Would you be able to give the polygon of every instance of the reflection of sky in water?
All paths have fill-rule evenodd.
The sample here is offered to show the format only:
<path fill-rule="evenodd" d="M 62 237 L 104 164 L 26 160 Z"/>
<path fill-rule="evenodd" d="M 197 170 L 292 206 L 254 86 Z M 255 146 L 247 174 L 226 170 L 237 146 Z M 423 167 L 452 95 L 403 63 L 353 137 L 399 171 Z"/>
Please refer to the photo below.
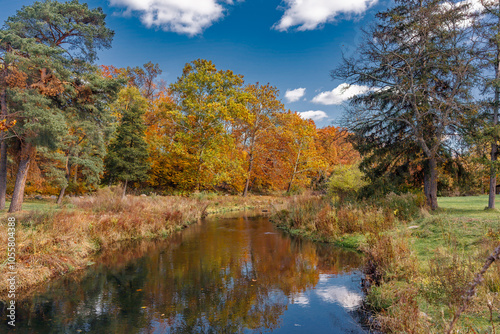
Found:
<path fill-rule="evenodd" d="M 287 311 L 283 316 L 283 326 L 272 332 L 275 333 L 366 333 L 356 319 L 360 315 L 355 312 L 361 305 L 363 297 L 360 287 L 359 276 L 354 274 L 336 275 L 332 275 L 320 274 L 319 282 L 314 288 L 294 295 L 289 298 L 290 303 Z"/>
<path fill-rule="evenodd" d="M 293 296 L 292 296 L 291 300 L 292 304 L 294 304 L 304 306 L 308 306 L 309 304 L 309 298 L 303 293 L 299 293 Z"/>
<path fill-rule="evenodd" d="M 353 310 L 361 306 L 363 299 L 362 293 L 360 291 L 359 286 L 357 286 L 353 289 L 349 289 L 349 286 L 345 285 L 332 285 L 336 283 L 335 275 L 330 275 L 320 274 L 319 284 L 316 287 L 315 291 L 318 296 L 325 302 L 330 303 L 338 303 L 343 307 L 349 310 Z"/>
<path fill-rule="evenodd" d="M 348 310 L 354 310 L 361 306 L 363 300 L 363 296 L 359 293 L 354 291 L 350 291 L 344 287 L 331 286 L 318 289 L 314 291 L 319 298 L 326 303 L 336 303 L 340 305 L 344 308 Z M 292 304 L 299 305 L 305 307 L 309 306 L 310 302 L 309 297 L 304 293 L 300 293 L 293 296 L 290 300 Z"/>
<path fill-rule="evenodd" d="M 362 297 L 359 293 L 353 292 L 348 290 L 344 287 L 331 286 L 326 288 L 319 289 L 316 291 L 317 295 L 321 298 L 326 302 L 333 303 L 339 303 L 343 307 L 347 309 L 352 310 L 360 306 L 362 301 Z"/>

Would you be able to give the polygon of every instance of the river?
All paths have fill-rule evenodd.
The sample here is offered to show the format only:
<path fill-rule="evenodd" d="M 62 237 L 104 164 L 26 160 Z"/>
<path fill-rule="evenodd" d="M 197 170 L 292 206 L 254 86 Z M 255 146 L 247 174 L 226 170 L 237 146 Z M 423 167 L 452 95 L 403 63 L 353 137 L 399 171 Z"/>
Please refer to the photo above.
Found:
<path fill-rule="evenodd" d="M 15 333 L 240 333 L 367 333 L 360 308 L 362 300 L 359 269 L 362 260 L 358 254 L 328 245 L 292 238 L 275 228 L 266 217 L 248 217 L 241 214 L 232 218 L 212 218 L 191 226 L 166 240 L 134 242 L 120 245 L 99 255 L 87 270 L 68 275 L 46 284 L 29 298 L 19 302 Z"/>

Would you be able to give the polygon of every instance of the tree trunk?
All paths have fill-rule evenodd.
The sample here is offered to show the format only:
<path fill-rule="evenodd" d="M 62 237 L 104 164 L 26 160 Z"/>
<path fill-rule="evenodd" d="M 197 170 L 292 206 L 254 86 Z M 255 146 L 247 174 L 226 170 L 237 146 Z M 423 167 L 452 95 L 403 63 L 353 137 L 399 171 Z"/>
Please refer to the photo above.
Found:
<path fill-rule="evenodd" d="M 0 136 L 0 210 L 5 209 L 6 201 L 7 177 L 7 145 L 5 141 L 5 135 L 3 132 Z M 6 90 L 7 89 L 3 88 L 1 94 L 0 98 L 1 108 L 1 114 L 0 119 L 6 119 L 7 113 Z"/>
<path fill-rule="evenodd" d="M 203 148 L 200 154 L 199 154 L 197 171 L 196 180 L 196 186 L 195 191 L 197 194 L 200 190 L 201 186 L 201 182 L 200 177 L 201 179 L 201 173 L 203 161 L 202 157 L 203 153 Z"/>
<path fill-rule="evenodd" d="M 294 181 L 295 175 L 295 171 L 292 175 L 291 180 L 289 182 L 287 189 L 287 193 L 289 193 L 291 189 L 293 181 Z"/>
<path fill-rule="evenodd" d="M 251 173 L 253 165 L 253 154 L 250 154 L 250 158 L 249 165 L 247 172 L 247 177 L 244 190 L 242 196 L 245 197 L 246 197 L 248 192 L 251 175 Z"/>
<path fill-rule="evenodd" d="M 437 197 L 437 162 L 435 157 L 433 157 L 428 159 L 428 181 L 424 183 L 424 189 L 427 182 L 427 190 L 424 190 L 427 198 L 427 203 L 432 210 L 436 210 L 438 208 Z"/>
<path fill-rule="evenodd" d="M 4 138 L 1 138 L 0 147 L 0 210 L 1 210 L 5 209 L 6 203 L 7 178 L 7 146 L 6 142 Z"/>
<path fill-rule="evenodd" d="M 498 138 L 494 137 L 491 146 L 491 163 L 490 176 L 489 199 L 488 208 L 491 209 L 495 208 L 496 187 L 497 183 L 496 174 L 497 172 L 495 164 L 496 160 L 497 160 L 498 150 L 497 142 Z M 496 127 L 498 123 L 498 119 L 500 99 L 500 89 L 498 86 L 498 82 L 500 79 L 500 50 L 497 50 L 497 54 L 495 74 L 495 78 L 497 82 L 495 86 L 494 107 L 493 114 L 493 118 L 492 122 L 494 127 Z"/>
<path fill-rule="evenodd" d="M 66 155 L 66 160 L 65 177 L 67 182 L 66 185 L 61 187 L 60 193 L 57 200 L 57 204 L 59 205 L 61 204 L 66 190 L 69 183 L 70 176 L 71 166 L 69 162 L 69 152 L 67 152 Z"/>
<path fill-rule="evenodd" d="M 430 176 L 428 168 L 427 168 L 425 169 L 424 170 L 424 194 L 426 198 L 430 198 Z"/>
<path fill-rule="evenodd" d="M 65 191 L 67 187 L 65 186 L 64 185 L 61 189 L 57 200 L 57 204 L 60 205 L 62 202 L 65 192 Z"/>
<path fill-rule="evenodd" d="M 122 198 L 125 198 L 126 197 L 126 193 L 128 181 L 128 179 L 126 179 L 124 185 L 123 191 Z"/>
<path fill-rule="evenodd" d="M 29 143 L 22 143 L 21 153 L 21 157 L 19 165 L 11 203 L 9 208 L 9 212 L 16 212 L 21 210 L 24 197 L 24 191 L 29 168 L 31 160 L 34 156 L 36 151 L 33 146 Z"/>
<path fill-rule="evenodd" d="M 77 183 L 78 177 L 78 166 L 79 165 L 75 164 L 75 168 L 73 182 L 76 186 Z"/>
<path fill-rule="evenodd" d="M 496 143 L 492 143 L 491 146 L 491 159 L 492 163 L 490 171 L 489 186 L 489 195 L 488 208 L 491 209 L 495 209 L 496 186 L 497 185 L 496 172 L 496 168 L 493 163 L 497 160 L 497 147 Z"/>
<path fill-rule="evenodd" d="M 291 189 L 293 181 L 294 181 L 295 176 L 297 173 L 297 169 L 301 154 L 301 149 L 299 146 L 299 148 L 296 160 L 295 159 L 294 167 L 292 173 L 292 175 L 287 188 L 287 193 L 289 193 Z"/>

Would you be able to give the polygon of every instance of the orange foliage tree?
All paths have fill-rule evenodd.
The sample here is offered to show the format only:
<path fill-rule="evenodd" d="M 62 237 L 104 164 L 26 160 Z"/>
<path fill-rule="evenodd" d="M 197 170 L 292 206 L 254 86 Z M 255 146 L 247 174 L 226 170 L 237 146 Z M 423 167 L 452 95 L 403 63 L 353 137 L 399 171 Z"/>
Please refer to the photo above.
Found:
<path fill-rule="evenodd" d="M 157 102 L 156 116 L 161 118 L 161 124 L 151 125 L 151 139 L 157 140 L 153 155 L 163 167 L 153 172 L 155 184 L 169 184 L 176 188 L 191 190 L 211 189 L 221 185 L 237 191 L 241 191 L 242 165 L 242 152 L 236 149 L 236 142 L 232 134 L 237 119 L 245 119 L 248 113 L 244 103 L 248 95 L 242 90 L 243 78 L 230 71 L 217 70 L 214 64 L 208 60 L 198 59 L 186 65 L 180 78 L 169 87 L 174 103 L 165 95 L 162 102 Z"/>
<path fill-rule="evenodd" d="M 240 138 L 240 144 L 246 159 L 245 160 L 246 178 L 243 192 L 243 196 L 247 195 L 251 181 L 255 176 L 255 164 L 258 163 L 262 164 L 264 159 L 269 159 L 270 152 L 265 146 L 265 137 L 269 135 L 271 130 L 275 125 L 272 121 L 275 114 L 284 110 L 284 106 L 278 99 L 278 89 L 269 85 L 261 85 L 257 84 L 249 85 L 244 90 L 251 96 L 246 105 L 250 116 L 238 124 L 236 128 L 235 135 Z"/>
<path fill-rule="evenodd" d="M 336 165 L 352 165 L 360 160 L 360 155 L 352 146 L 347 139 L 348 134 L 345 129 L 332 126 L 328 126 L 323 128 L 317 129 L 317 136 L 315 141 L 316 145 L 316 149 L 318 154 L 324 162 L 321 168 L 317 170 L 316 174 L 312 177 L 313 187 L 317 189 L 322 188 L 326 183 Z"/>

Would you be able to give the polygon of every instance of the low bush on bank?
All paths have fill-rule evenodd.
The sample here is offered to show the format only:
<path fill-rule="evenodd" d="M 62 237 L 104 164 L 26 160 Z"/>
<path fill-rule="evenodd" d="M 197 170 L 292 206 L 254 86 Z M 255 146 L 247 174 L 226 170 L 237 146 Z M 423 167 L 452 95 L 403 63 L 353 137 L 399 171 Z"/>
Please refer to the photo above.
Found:
<path fill-rule="evenodd" d="M 377 234 L 394 228 L 397 221 L 406 221 L 419 215 L 425 202 L 418 195 L 410 194 L 400 195 L 390 194 L 383 198 L 376 201 L 345 202 L 341 205 L 334 205 L 328 198 L 322 197 L 296 198 L 288 210 L 276 211 L 271 218 L 280 228 L 318 240 L 332 242 L 351 234 L 364 234 L 368 233 Z"/>
<path fill-rule="evenodd" d="M 377 270 L 379 281 L 368 290 L 366 301 L 367 307 L 374 312 L 373 321 L 377 328 L 383 332 L 390 333 L 445 333 L 449 327 L 454 315 L 462 305 L 468 289 L 476 274 L 484 264 L 485 257 L 479 254 L 469 255 L 447 249 L 442 249 L 435 251 L 429 262 L 418 261 L 414 253 L 409 248 L 408 253 L 404 252 L 391 260 L 380 260 Z M 500 269 L 498 265 L 494 265 L 486 274 L 483 283 L 479 285 L 475 295 L 460 318 L 452 333 L 494 333 L 500 324 L 499 314 L 500 304 L 498 289 L 500 282 Z M 369 254 L 373 253 L 372 247 Z M 400 237 L 395 236 L 396 241 Z"/>

